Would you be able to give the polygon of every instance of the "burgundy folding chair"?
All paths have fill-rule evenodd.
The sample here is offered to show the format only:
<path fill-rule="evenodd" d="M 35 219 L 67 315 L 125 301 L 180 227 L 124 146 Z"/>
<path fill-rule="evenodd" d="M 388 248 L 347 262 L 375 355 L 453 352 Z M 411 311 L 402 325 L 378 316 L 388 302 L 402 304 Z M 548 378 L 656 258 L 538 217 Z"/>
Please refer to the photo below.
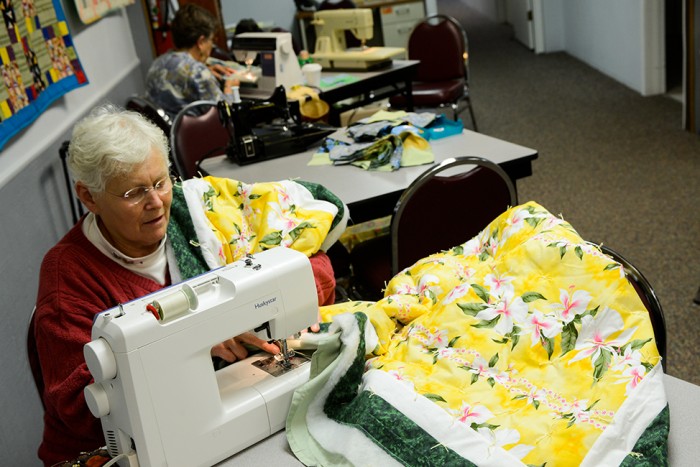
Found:
<path fill-rule="evenodd" d="M 216 101 L 197 101 L 189 104 L 181 110 L 175 118 L 170 134 L 171 149 L 176 169 L 180 177 L 184 179 L 189 179 L 200 173 L 206 175 L 199 166 L 200 162 L 207 158 L 225 154 L 230 141 L 229 132 L 220 120 Z"/>
<path fill-rule="evenodd" d="M 500 166 L 484 158 L 467 156 L 448 159 L 428 169 L 405 190 L 396 205 L 392 216 L 390 234 L 362 242 L 353 248 L 350 254 L 355 288 L 362 297 L 369 300 L 380 300 L 385 285 L 393 276 L 422 258 L 464 243 L 477 234 L 495 218 L 510 207 L 517 205 L 517 195 L 513 182 Z"/>
<path fill-rule="evenodd" d="M 452 117 L 456 121 L 461 112 L 468 108 L 474 130 L 479 131 L 471 103 L 469 81 L 469 58 L 467 34 L 459 22 L 450 16 L 438 14 L 426 18 L 416 25 L 410 35 L 408 45 L 408 59 L 420 61 L 415 79 L 412 85 L 412 99 L 414 108 L 434 108 L 451 107 Z M 394 107 L 405 108 L 407 104 L 406 96 L 398 95 L 390 98 L 390 105 Z"/>

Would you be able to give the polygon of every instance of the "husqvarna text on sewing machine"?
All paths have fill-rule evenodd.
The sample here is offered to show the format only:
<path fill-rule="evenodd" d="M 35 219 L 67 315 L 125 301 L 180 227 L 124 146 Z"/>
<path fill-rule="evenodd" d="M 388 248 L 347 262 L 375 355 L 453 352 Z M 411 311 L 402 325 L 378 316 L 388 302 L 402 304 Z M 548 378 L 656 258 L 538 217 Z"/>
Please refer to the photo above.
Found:
<path fill-rule="evenodd" d="M 278 247 L 249 257 L 99 314 L 94 322 L 91 342 L 85 345 L 85 359 L 95 381 L 85 389 L 86 400 L 93 414 L 100 418 L 111 457 L 121 456 L 120 466 L 198 466 L 213 465 L 284 427 L 293 391 L 308 380 L 309 360 L 292 352 L 275 356 L 260 353 L 215 372 L 209 352 L 214 345 L 249 330 L 268 333 L 264 338 L 284 339 L 316 322 L 318 309 L 314 278 L 308 257 L 289 248 Z"/>
<path fill-rule="evenodd" d="M 315 24 L 316 38 L 315 50 L 312 56 L 314 61 L 320 63 L 324 69 L 335 69 L 364 70 L 380 68 L 390 64 L 393 58 L 399 58 L 405 54 L 405 49 L 398 47 L 365 47 L 364 42 L 373 38 L 373 18 L 371 9 L 365 8 L 356 8 L 354 9 L 344 9 L 324 10 L 315 12 L 312 24 Z M 345 30 L 351 31 L 354 36 L 362 42 L 362 46 L 358 48 L 348 48 L 346 45 Z"/>

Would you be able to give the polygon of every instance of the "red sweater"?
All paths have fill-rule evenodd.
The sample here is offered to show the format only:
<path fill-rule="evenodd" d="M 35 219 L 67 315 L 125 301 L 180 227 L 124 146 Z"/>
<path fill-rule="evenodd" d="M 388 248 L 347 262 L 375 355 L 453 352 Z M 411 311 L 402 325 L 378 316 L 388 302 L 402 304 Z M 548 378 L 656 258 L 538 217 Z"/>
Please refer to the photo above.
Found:
<path fill-rule="evenodd" d="M 86 404 L 83 392 L 84 387 L 93 381 L 83 357 L 83 345 L 90 341 L 94 315 L 105 310 L 158 290 L 163 286 L 156 282 L 127 270 L 100 252 L 81 232 L 82 220 L 69 231 L 63 239 L 46 254 L 41 266 L 38 295 L 34 320 L 36 347 L 43 377 L 44 391 L 42 396 L 45 407 L 43 439 L 38 452 L 39 458 L 48 466 L 60 462 L 77 458 L 80 452 L 93 450 L 105 445 L 100 421 L 92 415 Z M 335 282 L 329 258 L 320 252 L 311 258 L 320 305 L 333 303 Z"/>

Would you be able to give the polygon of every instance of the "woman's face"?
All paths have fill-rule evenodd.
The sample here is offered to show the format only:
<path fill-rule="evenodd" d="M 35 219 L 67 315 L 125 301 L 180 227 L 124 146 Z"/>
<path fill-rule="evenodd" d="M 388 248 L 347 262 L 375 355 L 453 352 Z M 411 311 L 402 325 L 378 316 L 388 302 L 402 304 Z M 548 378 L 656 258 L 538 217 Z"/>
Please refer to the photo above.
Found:
<path fill-rule="evenodd" d="M 172 188 L 168 168 L 160 154 L 153 149 L 148 159 L 127 175 L 108 180 L 105 192 L 93 195 L 94 204 L 88 207 L 98 218 L 98 224 L 104 236 L 113 246 L 126 255 L 135 258 L 145 256 L 155 251 L 166 233 L 172 200 Z M 163 184 L 165 194 L 155 189 L 149 189 L 141 201 L 134 204 L 134 200 L 122 197 L 126 192 L 138 187 L 153 188 L 160 180 Z"/>

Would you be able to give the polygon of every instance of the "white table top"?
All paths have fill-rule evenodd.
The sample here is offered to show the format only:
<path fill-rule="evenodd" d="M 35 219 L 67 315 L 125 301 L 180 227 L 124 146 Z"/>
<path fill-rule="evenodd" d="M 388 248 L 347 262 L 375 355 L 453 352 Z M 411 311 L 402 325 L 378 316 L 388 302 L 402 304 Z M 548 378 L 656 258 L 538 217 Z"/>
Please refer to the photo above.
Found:
<path fill-rule="evenodd" d="M 429 166 L 426 165 L 402 168 L 394 172 L 367 171 L 351 165 L 341 166 L 308 166 L 317 145 L 306 152 L 243 166 L 239 166 L 224 156 L 213 157 L 202 162 L 200 166 L 211 175 L 230 178 L 248 183 L 296 179 L 322 184 L 347 204 L 368 200 L 389 193 L 402 191 Z M 450 157 L 467 156 L 480 156 L 499 164 L 524 159 L 533 159 L 537 157 L 536 150 L 501 140 L 465 129 L 461 135 L 454 136 L 430 141 L 437 163 Z"/>
<path fill-rule="evenodd" d="M 664 383 L 670 410 L 670 417 L 671 423 L 668 446 L 668 458 L 670 467 L 684 467 L 698 465 L 700 461 L 700 387 L 669 375 L 664 375 Z M 287 442 L 284 430 L 281 431 L 235 455 L 219 464 L 221 466 L 254 467 L 262 464 L 278 466 L 298 466 L 303 465 L 292 453 Z"/>

